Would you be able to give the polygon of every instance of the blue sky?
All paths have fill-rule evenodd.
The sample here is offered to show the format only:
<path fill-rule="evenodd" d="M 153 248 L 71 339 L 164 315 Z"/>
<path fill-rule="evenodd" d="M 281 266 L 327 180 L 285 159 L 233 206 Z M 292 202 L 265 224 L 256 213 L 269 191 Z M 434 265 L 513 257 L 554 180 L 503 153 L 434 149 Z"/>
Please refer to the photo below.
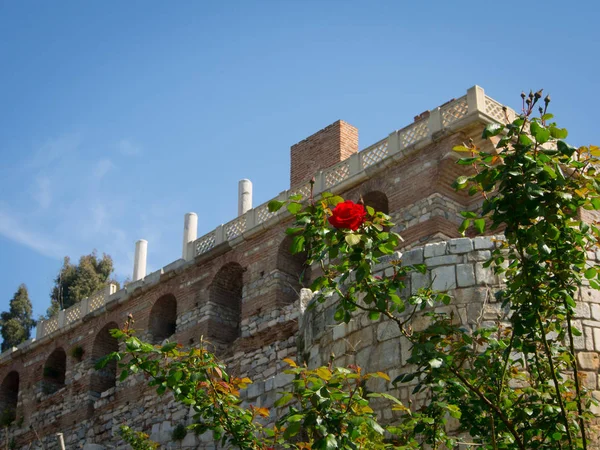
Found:
<path fill-rule="evenodd" d="M 545 88 L 553 96 L 552 108 L 561 125 L 569 129 L 572 144 L 598 143 L 597 119 L 600 40 L 595 21 L 600 9 L 596 2 L 413 2 L 293 1 L 167 2 L 149 1 L 57 2 L 0 0 L 0 309 L 4 309 L 20 283 L 28 285 L 36 316 L 45 312 L 52 283 L 66 254 L 75 260 L 94 249 L 112 255 L 118 280 L 131 275 L 134 244 L 139 237 L 149 240 L 148 271 L 153 271 L 180 257 L 184 213 L 193 211 L 199 214 L 199 236 L 232 219 L 237 211 L 237 181 L 247 177 L 253 181 L 255 206 L 289 187 L 289 146 L 340 118 L 359 128 L 361 149 L 410 123 L 414 115 L 465 94 L 467 88 L 477 83 L 499 101 L 517 107 L 521 90 Z"/>

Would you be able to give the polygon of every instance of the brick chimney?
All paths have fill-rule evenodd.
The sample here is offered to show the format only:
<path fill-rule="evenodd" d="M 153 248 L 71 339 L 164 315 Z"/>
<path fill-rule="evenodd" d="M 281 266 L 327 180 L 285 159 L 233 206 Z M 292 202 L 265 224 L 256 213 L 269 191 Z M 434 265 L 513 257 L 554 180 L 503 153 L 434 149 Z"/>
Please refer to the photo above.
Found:
<path fill-rule="evenodd" d="M 294 187 L 310 180 L 318 171 L 332 166 L 358 152 L 358 129 L 343 121 L 339 120 L 291 147 L 291 158 L 290 187 Z"/>

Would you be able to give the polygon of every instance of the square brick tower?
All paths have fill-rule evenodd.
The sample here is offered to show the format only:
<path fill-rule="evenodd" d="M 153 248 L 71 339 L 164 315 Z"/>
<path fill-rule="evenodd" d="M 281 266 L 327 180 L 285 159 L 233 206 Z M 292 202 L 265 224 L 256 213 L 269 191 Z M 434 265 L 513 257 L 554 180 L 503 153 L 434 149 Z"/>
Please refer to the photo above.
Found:
<path fill-rule="evenodd" d="M 358 129 L 342 120 L 337 121 L 291 147 L 291 158 L 290 187 L 295 187 L 310 180 L 318 171 L 329 167 L 348 158 L 353 154 L 358 152 Z"/>

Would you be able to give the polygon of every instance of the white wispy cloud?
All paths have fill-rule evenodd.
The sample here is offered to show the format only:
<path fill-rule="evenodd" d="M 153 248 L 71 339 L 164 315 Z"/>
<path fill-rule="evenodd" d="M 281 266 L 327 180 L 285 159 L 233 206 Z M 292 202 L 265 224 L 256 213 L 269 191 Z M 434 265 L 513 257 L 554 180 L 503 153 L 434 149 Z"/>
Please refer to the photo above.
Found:
<path fill-rule="evenodd" d="M 49 176 L 41 175 L 36 178 L 35 183 L 34 189 L 32 195 L 34 199 L 42 209 L 47 209 L 51 205 L 52 201 L 51 182 Z"/>
<path fill-rule="evenodd" d="M 136 156 L 141 155 L 143 149 L 139 145 L 128 139 L 122 139 L 117 143 L 117 147 L 121 154 L 125 156 Z"/>
<path fill-rule="evenodd" d="M 29 158 L 28 168 L 39 169 L 47 167 L 53 163 L 66 157 L 77 151 L 82 142 L 82 137 L 80 133 L 66 133 L 54 138 L 48 139 L 35 151 L 30 159 Z"/>
<path fill-rule="evenodd" d="M 98 161 L 95 165 L 93 169 L 93 176 L 97 179 L 99 180 L 103 178 L 114 166 L 114 165 L 111 160 L 107 159 L 103 159 L 103 160 Z"/>
<path fill-rule="evenodd" d="M 0 234 L 9 239 L 25 246 L 43 255 L 53 258 L 62 258 L 66 253 L 66 249 L 53 238 L 45 234 L 41 234 L 27 229 L 16 217 L 5 211 L 0 211 Z"/>

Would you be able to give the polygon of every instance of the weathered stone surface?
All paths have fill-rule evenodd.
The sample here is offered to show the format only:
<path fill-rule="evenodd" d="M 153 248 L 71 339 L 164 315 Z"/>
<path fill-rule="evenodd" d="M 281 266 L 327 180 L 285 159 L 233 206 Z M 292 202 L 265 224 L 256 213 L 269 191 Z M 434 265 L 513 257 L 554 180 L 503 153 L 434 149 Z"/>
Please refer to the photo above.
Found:
<path fill-rule="evenodd" d="M 472 264 L 458 264 L 456 267 L 457 285 L 460 287 L 467 287 L 475 285 L 476 281 L 475 278 L 474 269 Z"/>
<path fill-rule="evenodd" d="M 466 238 L 458 238 L 456 239 L 452 239 L 448 241 L 448 248 L 450 252 L 455 254 L 466 253 L 473 251 L 473 243 L 472 239 Z"/>
<path fill-rule="evenodd" d="M 597 352 L 579 352 L 577 356 L 578 362 L 581 369 L 586 370 L 592 370 L 597 371 L 600 367 L 600 358 Z"/>
<path fill-rule="evenodd" d="M 440 291 L 445 291 L 450 290 L 456 288 L 456 267 L 452 265 L 448 266 L 435 267 L 432 271 L 432 286 L 433 290 Z"/>
<path fill-rule="evenodd" d="M 482 236 L 473 238 L 473 245 L 475 250 L 482 250 L 493 249 L 495 245 L 491 237 L 480 237 Z"/>
<path fill-rule="evenodd" d="M 424 248 L 424 257 L 427 258 L 444 255 L 446 252 L 447 247 L 447 243 L 445 242 L 440 242 L 442 243 L 427 244 Z"/>

